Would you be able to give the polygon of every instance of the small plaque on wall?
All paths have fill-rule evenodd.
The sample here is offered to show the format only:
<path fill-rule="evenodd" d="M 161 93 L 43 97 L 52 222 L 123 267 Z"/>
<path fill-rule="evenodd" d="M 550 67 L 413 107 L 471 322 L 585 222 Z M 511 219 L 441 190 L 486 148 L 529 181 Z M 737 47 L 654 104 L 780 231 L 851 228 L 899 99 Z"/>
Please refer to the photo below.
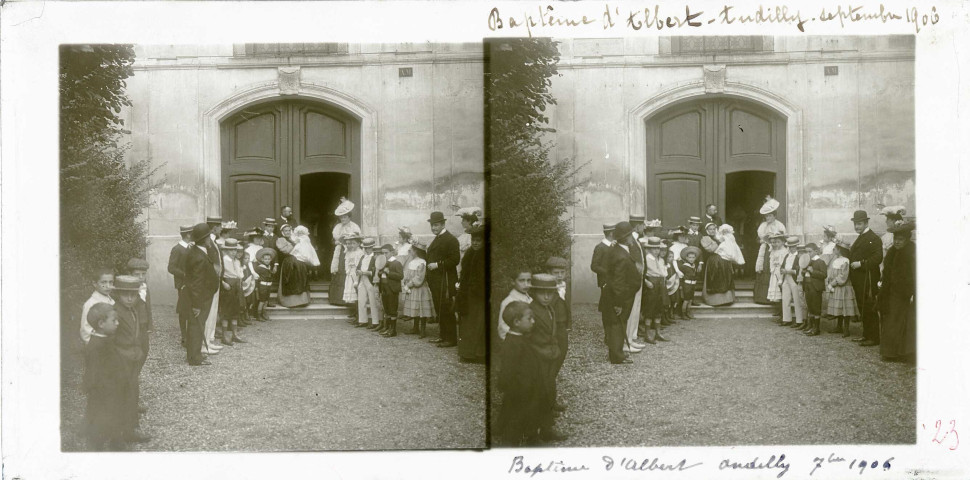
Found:
<path fill-rule="evenodd" d="M 413 75 L 413 68 L 411 67 L 402 67 L 404 68 L 399 68 L 399 77 L 403 78 L 406 77 L 412 77 Z"/>
<path fill-rule="evenodd" d="M 827 76 L 836 76 L 840 73 L 839 72 L 838 66 L 825 66 L 824 69 L 824 75 Z"/>

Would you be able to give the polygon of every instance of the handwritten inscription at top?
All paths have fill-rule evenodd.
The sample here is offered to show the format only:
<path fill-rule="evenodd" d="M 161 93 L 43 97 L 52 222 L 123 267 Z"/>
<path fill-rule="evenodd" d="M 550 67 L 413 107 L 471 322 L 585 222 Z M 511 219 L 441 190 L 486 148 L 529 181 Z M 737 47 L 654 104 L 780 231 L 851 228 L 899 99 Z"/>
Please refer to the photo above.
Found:
<path fill-rule="evenodd" d="M 686 31 L 700 29 L 706 25 L 724 25 L 741 27 L 759 25 L 790 25 L 802 33 L 813 24 L 837 24 L 844 30 L 854 25 L 875 23 L 888 24 L 904 22 L 911 25 L 917 33 L 927 27 L 935 25 L 941 20 L 935 6 L 894 10 L 881 4 L 877 7 L 873 6 L 830 5 L 804 11 L 783 5 L 772 7 L 743 7 L 728 5 L 713 11 L 703 11 L 688 5 L 684 9 L 663 7 L 659 4 L 631 10 L 606 3 L 585 10 L 573 4 L 569 14 L 558 11 L 551 5 L 540 6 L 533 10 L 511 13 L 501 11 L 496 7 L 490 10 L 487 20 L 489 30 L 495 32 L 512 33 L 524 31 L 528 36 L 541 35 L 543 30 L 560 29 L 587 29 L 600 30 L 625 29 L 630 31 L 653 30 L 675 30 Z"/>

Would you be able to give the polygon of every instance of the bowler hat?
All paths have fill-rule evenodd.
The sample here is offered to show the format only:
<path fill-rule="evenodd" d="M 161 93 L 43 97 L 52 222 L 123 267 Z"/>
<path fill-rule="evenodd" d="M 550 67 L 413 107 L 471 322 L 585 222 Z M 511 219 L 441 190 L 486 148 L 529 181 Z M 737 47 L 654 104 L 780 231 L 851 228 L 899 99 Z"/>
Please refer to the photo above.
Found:
<path fill-rule="evenodd" d="M 532 275 L 530 290 L 556 290 L 558 287 L 556 277 L 550 274 L 540 274 Z"/>
<path fill-rule="evenodd" d="M 689 246 L 682 249 L 680 255 L 682 259 L 686 260 L 689 253 L 694 253 L 696 258 L 700 258 L 700 249 L 694 246 Z"/>
<path fill-rule="evenodd" d="M 255 260 L 261 259 L 264 255 L 268 254 L 271 255 L 271 261 L 275 260 L 277 254 L 275 249 L 266 247 L 257 251 Z"/>
<path fill-rule="evenodd" d="M 199 223 L 192 228 L 191 239 L 197 243 L 205 238 L 210 234 L 211 230 L 209 226 L 205 223 Z"/>
<path fill-rule="evenodd" d="M 446 220 L 443 213 L 438 211 L 436 211 L 431 213 L 430 217 L 427 221 L 432 224 L 445 222 Z"/>
<path fill-rule="evenodd" d="M 865 210 L 856 210 L 853 215 L 851 221 L 853 222 L 868 221 L 870 218 Z"/>
<path fill-rule="evenodd" d="M 790 236 L 786 238 L 786 241 L 785 246 L 788 247 L 796 246 L 797 247 L 799 243 L 799 238 L 796 236 Z"/>
<path fill-rule="evenodd" d="M 147 271 L 149 268 L 149 264 L 146 260 L 139 258 L 130 258 L 126 265 L 128 271 L 141 270 Z"/>
<path fill-rule="evenodd" d="M 206 218 L 206 223 L 212 225 L 217 225 L 221 226 L 222 224 L 222 217 L 220 216 L 209 216 L 207 217 Z"/>
<path fill-rule="evenodd" d="M 555 256 L 551 256 L 545 264 L 545 267 L 550 268 L 568 268 L 568 261 L 563 258 Z"/>
<path fill-rule="evenodd" d="M 184 225 L 180 226 L 180 232 L 181 234 L 190 233 L 192 230 L 193 226 L 191 225 Z"/>
<path fill-rule="evenodd" d="M 629 235 L 633 232 L 633 227 L 629 222 L 625 221 L 621 221 L 616 224 L 615 231 L 615 238 L 619 240 Z"/>
<path fill-rule="evenodd" d="M 140 291 L 142 283 L 137 277 L 126 275 L 115 276 L 113 288 L 114 291 Z"/>

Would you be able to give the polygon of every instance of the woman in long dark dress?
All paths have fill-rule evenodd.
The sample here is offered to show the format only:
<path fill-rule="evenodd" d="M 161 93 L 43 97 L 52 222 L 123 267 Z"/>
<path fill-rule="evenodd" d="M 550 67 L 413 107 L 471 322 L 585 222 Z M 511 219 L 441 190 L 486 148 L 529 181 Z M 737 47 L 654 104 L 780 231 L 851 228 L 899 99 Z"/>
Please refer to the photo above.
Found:
<path fill-rule="evenodd" d="M 461 270 L 459 286 L 456 297 L 456 310 L 459 315 L 458 342 L 458 351 L 461 361 L 478 362 L 483 362 L 485 355 L 485 330 L 487 323 L 485 312 L 486 286 L 485 276 L 485 228 L 481 226 L 474 226 L 469 229 L 471 240 L 470 246 L 461 262 Z"/>
<path fill-rule="evenodd" d="M 759 225 L 757 233 L 761 243 L 755 265 L 756 278 L 754 286 L 753 299 L 756 304 L 773 304 L 768 299 L 769 286 L 771 277 L 770 264 L 770 255 L 771 249 L 768 244 L 769 238 L 775 235 L 786 233 L 785 225 L 775 218 L 775 213 L 780 206 L 779 202 L 769 196 L 759 212 L 764 216 L 764 221 Z"/>
<path fill-rule="evenodd" d="M 729 305 L 735 301 L 734 269 L 738 266 L 743 266 L 745 262 L 740 248 L 735 241 L 733 227 L 727 223 L 718 228 L 717 237 L 718 245 L 712 254 L 710 254 L 705 275 L 704 294 L 705 303 L 712 306 L 718 306 Z"/>
<path fill-rule="evenodd" d="M 878 298 L 881 317 L 881 334 L 880 353 L 884 361 L 910 360 L 915 353 L 916 329 L 916 247 L 910 236 L 916 225 L 908 223 L 892 226 L 893 244 L 888 250 L 883 263 L 882 283 Z"/>
<path fill-rule="evenodd" d="M 280 305 L 289 308 L 303 307 L 310 304 L 308 268 L 307 264 L 300 261 L 292 254 L 296 243 L 292 238 L 292 228 L 288 225 L 283 225 L 280 230 L 281 237 L 277 239 L 276 244 L 281 256 L 279 293 L 278 291 Z"/>

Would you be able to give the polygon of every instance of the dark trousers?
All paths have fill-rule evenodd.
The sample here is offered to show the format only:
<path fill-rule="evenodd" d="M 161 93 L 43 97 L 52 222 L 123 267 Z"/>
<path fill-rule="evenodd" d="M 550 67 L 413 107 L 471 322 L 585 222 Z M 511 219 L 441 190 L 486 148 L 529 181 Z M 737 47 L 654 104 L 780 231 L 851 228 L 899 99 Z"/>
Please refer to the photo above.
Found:
<path fill-rule="evenodd" d="M 210 296 L 203 304 L 195 306 L 199 309 L 198 315 L 191 315 L 191 311 L 188 319 L 187 328 L 187 346 L 186 350 L 188 363 L 191 365 L 199 365 L 202 360 L 201 348 L 203 343 L 204 329 L 205 322 L 211 308 L 212 300 Z"/>
<path fill-rule="evenodd" d="M 384 310 L 385 317 L 396 318 L 398 317 L 399 303 L 399 293 L 396 293 L 385 287 L 381 289 L 381 298 Z"/>
<path fill-rule="evenodd" d="M 180 335 L 180 339 L 183 344 L 187 341 L 187 326 L 192 315 L 192 311 L 188 292 L 186 291 L 184 286 L 177 291 L 177 298 L 176 311 L 179 319 Z"/>
<path fill-rule="evenodd" d="M 439 322 L 439 338 L 444 342 L 457 343 L 457 335 L 456 320 L 452 306 L 453 303 L 451 298 L 448 294 L 448 286 L 446 285 L 444 277 L 429 279 L 429 286 L 431 290 L 433 302 Z"/>
<path fill-rule="evenodd" d="M 615 364 L 622 363 L 625 357 L 623 347 L 626 339 L 625 330 L 626 325 L 625 320 L 620 320 L 629 318 L 631 308 L 624 309 L 619 316 L 615 314 L 610 306 L 605 306 L 602 313 L 603 319 L 603 323 L 606 329 L 607 343 L 609 354 L 609 362 Z"/>
<path fill-rule="evenodd" d="M 558 382 L 557 378 L 565 359 L 568 349 L 568 333 L 566 332 L 565 325 L 557 325 L 557 330 L 562 329 L 556 333 L 557 343 L 561 354 L 553 361 L 552 370 L 552 395 L 554 400 L 558 398 L 557 390 Z"/>
<path fill-rule="evenodd" d="M 874 307 L 875 302 L 867 300 L 865 296 L 865 289 L 862 284 L 858 289 L 854 283 L 853 288 L 857 301 L 861 319 L 863 326 L 863 337 L 874 342 L 880 342 L 880 330 L 879 317 L 878 313 Z"/>

